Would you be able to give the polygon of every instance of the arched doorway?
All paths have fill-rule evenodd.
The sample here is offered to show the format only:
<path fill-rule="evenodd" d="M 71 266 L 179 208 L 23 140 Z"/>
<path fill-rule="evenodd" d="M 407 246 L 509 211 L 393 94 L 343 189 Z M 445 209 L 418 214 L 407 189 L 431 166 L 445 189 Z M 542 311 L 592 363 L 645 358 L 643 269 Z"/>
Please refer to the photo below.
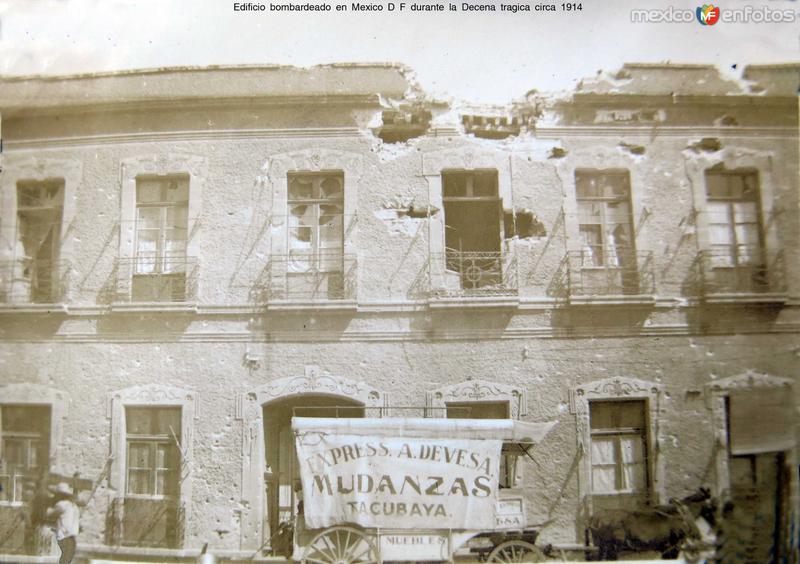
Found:
<path fill-rule="evenodd" d="M 274 401 L 263 405 L 265 468 L 266 507 L 265 530 L 276 532 L 281 523 L 290 522 L 296 514 L 298 502 L 297 491 L 300 480 L 299 468 L 296 454 L 294 437 L 291 431 L 291 417 L 363 417 L 365 411 L 363 403 L 347 397 L 308 393 Z"/>
<path fill-rule="evenodd" d="M 272 540 L 280 523 L 291 518 L 297 510 L 297 502 L 293 487 L 299 476 L 290 424 L 292 415 L 326 417 L 336 416 L 343 417 L 375 416 L 388 405 L 387 394 L 368 384 L 329 373 L 315 365 L 307 365 L 303 374 L 276 379 L 242 394 L 237 411 L 245 425 L 242 446 L 242 514 L 241 547 L 267 553 L 273 550 Z"/>

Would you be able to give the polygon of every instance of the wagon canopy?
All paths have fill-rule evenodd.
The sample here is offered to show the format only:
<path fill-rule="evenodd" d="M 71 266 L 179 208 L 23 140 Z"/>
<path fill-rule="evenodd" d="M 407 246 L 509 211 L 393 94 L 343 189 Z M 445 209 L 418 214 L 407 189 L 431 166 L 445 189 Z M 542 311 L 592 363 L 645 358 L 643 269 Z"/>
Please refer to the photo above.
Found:
<path fill-rule="evenodd" d="M 556 422 L 538 423 L 523 422 L 509 419 L 453 419 L 431 418 L 330 418 L 292 417 L 292 428 L 299 433 L 309 432 L 336 435 L 347 435 L 380 437 L 440 439 L 497 440 L 508 443 L 517 443 L 525 446 L 538 444 L 554 426 Z"/>
<path fill-rule="evenodd" d="M 504 444 L 514 443 L 523 452 L 542 439 L 552 427 L 552 423 L 539 424 L 497 419 L 356 418 L 307 418 L 294 417 L 292 421 L 303 488 L 306 524 L 312 528 L 322 528 L 337 524 L 351 523 L 374 528 L 491 530 L 497 528 L 499 522 L 496 515 L 501 467 L 501 451 Z"/>

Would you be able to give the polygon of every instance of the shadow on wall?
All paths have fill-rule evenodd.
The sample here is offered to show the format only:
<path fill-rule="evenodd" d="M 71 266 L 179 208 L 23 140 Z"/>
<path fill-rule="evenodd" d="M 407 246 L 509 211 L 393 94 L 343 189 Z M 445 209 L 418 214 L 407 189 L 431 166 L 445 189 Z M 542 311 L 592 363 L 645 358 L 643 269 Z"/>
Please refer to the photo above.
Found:
<path fill-rule="evenodd" d="M 261 333 L 274 335 L 284 333 L 291 334 L 293 338 L 302 338 L 303 332 L 308 332 L 310 340 L 312 332 L 314 341 L 337 340 L 346 332 L 358 312 L 354 309 L 327 311 L 320 310 L 271 312 L 268 318 L 263 316 L 256 318 L 251 322 L 250 329 L 255 334 Z"/>
<path fill-rule="evenodd" d="M 134 338 L 149 341 L 160 341 L 170 337 L 177 338 L 186 333 L 191 323 L 196 319 L 196 315 L 176 313 L 169 315 L 169 319 L 164 319 L 162 315 L 150 315 L 135 313 L 123 313 L 113 316 L 103 316 L 97 320 L 97 332 L 98 336 L 110 337 Z"/>
<path fill-rule="evenodd" d="M 766 304 L 740 304 L 720 303 L 718 304 L 707 304 L 699 308 L 693 308 L 687 311 L 687 322 L 690 327 L 690 331 L 702 334 L 726 333 L 735 332 L 766 331 L 768 327 L 776 323 L 782 308 L 781 304 L 770 305 Z"/>
<path fill-rule="evenodd" d="M 652 313 L 654 306 L 645 305 L 637 307 L 629 307 L 622 310 L 600 306 L 581 305 L 567 308 L 555 309 L 552 315 L 552 326 L 555 332 L 565 336 L 578 335 L 586 333 L 595 336 L 601 336 L 606 332 L 610 334 L 619 334 L 620 330 L 624 330 L 628 333 L 641 331 Z"/>
<path fill-rule="evenodd" d="M 4 314 L 0 323 L 0 338 L 9 341 L 34 341 L 51 337 L 59 333 L 62 325 L 67 319 L 66 311 L 62 309 L 47 310 L 35 313 L 25 313 L 17 315 L 8 313 Z"/>

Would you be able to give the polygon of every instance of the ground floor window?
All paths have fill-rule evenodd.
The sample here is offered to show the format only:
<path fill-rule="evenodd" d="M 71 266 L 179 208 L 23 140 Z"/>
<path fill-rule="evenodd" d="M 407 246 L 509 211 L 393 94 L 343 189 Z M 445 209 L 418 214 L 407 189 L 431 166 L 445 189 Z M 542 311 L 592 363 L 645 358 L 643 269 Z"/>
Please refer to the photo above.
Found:
<path fill-rule="evenodd" d="M 130 407 L 126 409 L 126 495 L 122 503 L 122 543 L 128 545 L 173 547 L 180 536 L 178 532 L 182 518 L 182 506 L 180 500 L 181 452 L 181 407 Z"/>
<path fill-rule="evenodd" d="M 41 472 L 49 467 L 50 407 L 39 405 L 1 405 L 0 410 L 0 479 L 0 502 L 21 503 L 24 499 L 24 492 L 32 488 Z"/>
<path fill-rule="evenodd" d="M 461 419 L 465 418 L 476 419 L 507 419 L 511 416 L 508 401 L 499 401 L 497 402 L 450 402 L 446 403 L 447 413 L 447 418 Z M 503 452 L 501 456 L 499 482 L 499 487 L 503 489 L 516 487 L 518 480 L 517 454 Z"/>
<path fill-rule="evenodd" d="M 590 401 L 591 456 L 592 478 L 592 494 L 596 496 L 613 496 L 624 495 L 633 496 L 646 501 L 649 488 L 649 479 L 647 463 L 647 442 L 646 405 L 644 401 Z"/>

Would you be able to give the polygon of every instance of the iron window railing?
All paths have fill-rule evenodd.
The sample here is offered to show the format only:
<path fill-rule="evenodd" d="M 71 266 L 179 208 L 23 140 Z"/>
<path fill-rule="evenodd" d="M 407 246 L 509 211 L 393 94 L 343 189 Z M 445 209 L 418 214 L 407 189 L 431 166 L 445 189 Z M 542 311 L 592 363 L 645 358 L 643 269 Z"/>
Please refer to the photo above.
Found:
<path fill-rule="evenodd" d="M 704 250 L 699 252 L 697 261 L 699 288 L 700 292 L 706 295 L 713 294 L 749 294 L 784 293 L 786 289 L 786 277 L 784 257 L 781 251 L 768 252 L 757 246 L 737 246 L 737 248 Z"/>
<path fill-rule="evenodd" d="M 113 546 L 128 546 L 158 548 L 182 548 L 184 536 L 186 504 L 176 499 L 154 499 L 139 497 L 120 497 L 113 499 L 109 507 L 106 527 L 107 543 Z"/>
<path fill-rule="evenodd" d="M 430 278 L 430 295 L 442 297 L 474 297 L 513 296 L 518 294 L 518 278 L 516 254 L 510 251 L 502 252 L 475 252 L 446 249 L 445 253 L 431 253 L 429 268 Z"/>
<path fill-rule="evenodd" d="M 655 293 L 655 281 L 652 251 L 636 251 L 618 248 L 614 252 L 596 253 L 589 249 L 568 252 L 569 275 L 568 280 L 570 295 L 581 296 L 636 295 L 647 295 Z"/>
<path fill-rule="evenodd" d="M 22 258 L 14 260 L 0 262 L 0 301 L 7 303 L 61 303 L 65 300 L 68 288 L 70 265 L 68 261 L 39 260 Z"/>
<path fill-rule="evenodd" d="M 255 297 L 256 300 L 269 302 L 279 300 L 294 301 L 357 300 L 357 260 L 355 255 L 341 253 L 337 250 L 322 252 L 306 252 L 294 251 L 288 254 L 271 256 L 263 279 L 259 282 Z"/>
<path fill-rule="evenodd" d="M 147 253 L 127 258 L 120 258 L 117 263 L 118 273 L 117 299 L 121 301 L 140 302 L 190 302 L 196 299 L 198 272 L 197 258 L 181 254 L 155 254 Z"/>

